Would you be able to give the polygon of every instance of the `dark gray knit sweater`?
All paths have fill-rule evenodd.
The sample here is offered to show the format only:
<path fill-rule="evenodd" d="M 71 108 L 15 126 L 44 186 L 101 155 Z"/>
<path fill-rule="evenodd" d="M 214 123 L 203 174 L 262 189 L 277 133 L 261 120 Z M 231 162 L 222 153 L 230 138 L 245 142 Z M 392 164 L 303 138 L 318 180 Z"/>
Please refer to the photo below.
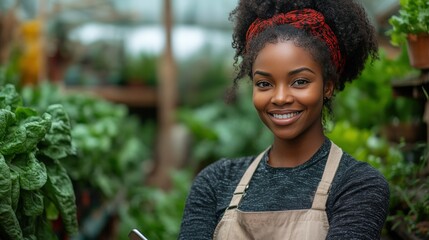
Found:
<path fill-rule="evenodd" d="M 330 226 L 327 239 L 380 239 L 380 233 L 387 216 L 389 200 L 389 186 L 383 176 L 376 170 L 366 163 L 358 161 L 346 153 L 344 153 L 333 181 L 327 202 L 326 209 Z M 324 143 L 311 159 L 302 165 L 292 168 L 272 168 L 267 163 L 267 154 L 261 161 L 250 182 L 247 191 L 240 204 L 239 209 L 243 211 L 269 211 L 307 209 L 311 208 L 314 193 L 321 178 L 327 159 L 331 143 L 327 138 Z M 254 157 L 244 157 L 237 159 L 222 159 L 212 164 L 199 173 L 195 179 L 187 199 L 179 239 L 212 239 L 214 231 L 232 197 L 234 191 L 242 176 Z"/>

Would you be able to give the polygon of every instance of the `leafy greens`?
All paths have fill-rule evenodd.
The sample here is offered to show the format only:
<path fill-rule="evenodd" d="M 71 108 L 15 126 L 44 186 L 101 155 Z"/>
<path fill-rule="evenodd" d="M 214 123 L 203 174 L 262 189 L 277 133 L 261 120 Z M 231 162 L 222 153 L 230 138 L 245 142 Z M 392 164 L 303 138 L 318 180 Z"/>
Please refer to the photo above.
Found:
<path fill-rule="evenodd" d="M 0 239 L 57 239 L 49 224 L 50 218 L 54 215 L 52 211 L 59 212 L 68 234 L 72 235 L 78 232 L 78 228 L 75 199 L 72 183 L 61 161 L 75 152 L 71 140 L 71 130 L 69 118 L 62 105 L 56 104 L 50 105 L 44 114 L 40 114 L 34 109 L 23 106 L 21 97 L 13 85 L 8 84 L 0 88 Z M 45 206 L 55 205 L 54 209 Z"/>

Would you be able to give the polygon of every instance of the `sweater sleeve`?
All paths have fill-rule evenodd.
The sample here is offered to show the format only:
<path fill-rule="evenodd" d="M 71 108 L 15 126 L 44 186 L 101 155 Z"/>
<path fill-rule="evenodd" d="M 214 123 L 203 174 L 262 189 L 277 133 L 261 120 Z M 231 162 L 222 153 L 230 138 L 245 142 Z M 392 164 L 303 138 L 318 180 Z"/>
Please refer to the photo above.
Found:
<path fill-rule="evenodd" d="M 216 195 L 216 186 L 220 178 L 222 161 L 218 161 L 202 170 L 195 178 L 187 198 L 180 230 L 179 239 L 193 240 L 196 239 L 211 239 L 218 221 L 216 214 L 216 208 L 217 204 Z"/>
<path fill-rule="evenodd" d="M 365 163 L 359 163 L 357 167 L 351 168 L 342 175 L 340 181 L 342 184 L 338 185 L 337 189 L 331 189 L 334 193 L 332 202 L 328 200 L 328 208 L 332 209 L 327 213 L 330 220 L 330 226 L 327 239 L 331 240 L 336 239 L 342 239 L 371 240 L 380 239 L 381 231 L 387 216 L 389 203 L 389 185 L 383 176 L 376 170 Z"/>

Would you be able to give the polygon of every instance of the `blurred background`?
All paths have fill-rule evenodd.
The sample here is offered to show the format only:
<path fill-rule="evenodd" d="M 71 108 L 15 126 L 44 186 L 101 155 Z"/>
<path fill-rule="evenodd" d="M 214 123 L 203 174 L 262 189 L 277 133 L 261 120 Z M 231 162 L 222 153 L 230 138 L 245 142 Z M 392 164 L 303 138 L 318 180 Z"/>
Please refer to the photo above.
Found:
<path fill-rule="evenodd" d="M 232 82 L 234 72 L 231 42 L 232 25 L 228 18 L 229 14 L 237 4 L 237 0 L 1 0 L 0 8 L 0 87 L 12 85 L 21 99 L 21 104 L 41 114 L 53 104 L 61 103 L 70 121 L 70 141 L 74 151 L 60 161 L 72 183 L 76 207 L 77 228 L 74 232 L 65 226 L 64 215 L 49 215 L 49 206 L 45 205 L 37 217 L 46 216 L 50 232 L 59 239 L 127 239 L 128 232 L 133 228 L 139 229 L 150 239 L 173 239 L 177 238 L 186 197 L 193 178 L 204 167 L 220 158 L 253 155 L 266 148 L 271 140 L 270 134 L 260 121 L 251 103 L 251 86 L 243 79 L 238 94 L 231 104 L 225 104 L 224 99 Z M 383 239 L 429 239 L 429 167 L 427 159 L 427 102 L 428 66 L 415 66 L 410 62 L 407 44 L 393 43 L 389 33 L 392 29 L 390 18 L 398 14 L 401 9 L 400 0 L 360 0 L 377 30 L 380 46 L 380 58 L 368 63 L 362 75 L 335 98 L 334 114 L 327 127 L 327 135 L 341 147 L 359 160 L 368 162 L 382 172 L 391 186 L 390 213 L 383 232 Z M 24 234 L 31 234 L 22 223 L 24 218 L 17 215 Z M 0 94 L 0 99 L 5 102 L 8 98 Z M 13 210 L 19 212 L 19 203 Z"/>

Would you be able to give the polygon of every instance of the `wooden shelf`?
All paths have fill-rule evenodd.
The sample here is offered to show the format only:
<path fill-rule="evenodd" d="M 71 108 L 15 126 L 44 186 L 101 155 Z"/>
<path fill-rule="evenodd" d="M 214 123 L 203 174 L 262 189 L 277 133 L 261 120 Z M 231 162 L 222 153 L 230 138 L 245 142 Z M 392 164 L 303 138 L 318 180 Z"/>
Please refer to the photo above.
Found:
<path fill-rule="evenodd" d="M 65 92 L 83 92 L 93 94 L 97 96 L 101 97 L 109 101 L 113 102 L 127 105 L 131 107 L 157 107 L 157 94 L 156 89 L 151 87 L 141 86 L 93 86 L 89 87 L 79 86 L 64 86 Z"/>
<path fill-rule="evenodd" d="M 424 91 L 425 90 L 429 92 L 429 71 L 427 70 L 423 70 L 421 74 L 418 76 L 406 79 L 404 79 L 396 80 L 392 81 L 392 85 L 395 96 L 402 96 L 416 99 L 427 100 Z"/>
<path fill-rule="evenodd" d="M 401 96 L 416 99 L 425 102 L 424 110 L 423 115 L 423 119 L 427 126 L 426 134 L 427 136 L 427 143 L 429 143 L 429 99 L 426 95 L 429 91 L 429 69 L 422 69 L 420 75 L 406 79 L 392 81 L 393 92 L 395 96 Z M 428 164 L 428 170 L 429 168 L 429 162 Z"/>

